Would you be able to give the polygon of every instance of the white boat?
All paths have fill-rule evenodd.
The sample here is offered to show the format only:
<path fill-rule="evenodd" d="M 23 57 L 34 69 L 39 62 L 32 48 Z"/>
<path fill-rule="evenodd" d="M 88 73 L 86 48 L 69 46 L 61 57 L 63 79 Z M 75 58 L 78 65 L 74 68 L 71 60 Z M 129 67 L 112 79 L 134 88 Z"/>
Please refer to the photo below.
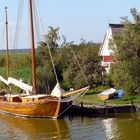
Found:
<path fill-rule="evenodd" d="M 116 94 L 116 89 L 112 88 L 108 89 L 98 94 L 99 98 L 102 100 L 106 100 L 112 97 Z"/>

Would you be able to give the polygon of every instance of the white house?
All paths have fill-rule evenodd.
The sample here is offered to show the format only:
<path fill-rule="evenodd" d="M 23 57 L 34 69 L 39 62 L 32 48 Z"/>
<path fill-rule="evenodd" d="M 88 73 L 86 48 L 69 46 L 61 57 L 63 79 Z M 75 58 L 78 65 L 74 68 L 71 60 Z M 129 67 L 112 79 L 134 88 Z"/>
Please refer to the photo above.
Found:
<path fill-rule="evenodd" d="M 111 64 L 115 62 L 115 61 L 112 55 L 113 51 L 111 49 L 109 44 L 111 39 L 113 39 L 113 34 L 122 32 L 124 25 L 122 24 L 109 24 L 109 26 L 106 33 L 102 44 L 101 45 L 99 52 L 99 55 L 102 56 L 102 60 L 100 64 L 101 64 L 101 66 L 105 68 L 106 72 L 109 73 L 110 68 Z"/>

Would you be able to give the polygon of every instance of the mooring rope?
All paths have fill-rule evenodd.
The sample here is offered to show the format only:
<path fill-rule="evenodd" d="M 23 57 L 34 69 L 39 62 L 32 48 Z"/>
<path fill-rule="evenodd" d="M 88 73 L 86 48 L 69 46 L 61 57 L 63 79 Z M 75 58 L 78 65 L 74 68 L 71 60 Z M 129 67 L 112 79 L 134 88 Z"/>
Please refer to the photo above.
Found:
<path fill-rule="evenodd" d="M 69 106 L 64 110 L 60 113 L 59 112 L 58 117 L 65 113 L 73 104 L 72 104 Z"/>

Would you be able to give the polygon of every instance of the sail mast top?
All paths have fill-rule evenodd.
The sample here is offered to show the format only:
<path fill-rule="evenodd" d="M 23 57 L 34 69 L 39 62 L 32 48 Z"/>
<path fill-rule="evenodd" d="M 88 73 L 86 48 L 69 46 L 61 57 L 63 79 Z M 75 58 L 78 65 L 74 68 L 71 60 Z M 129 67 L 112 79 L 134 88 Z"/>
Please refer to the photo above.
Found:
<path fill-rule="evenodd" d="M 32 53 L 32 74 L 33 88 L 34 95 L 36 95 L 36 77 L 35 62 L 35 50 L 34 35 L 33 20 L 33 15 L 32 4 L 32 0 L 29 0 L 29 9 L 30 23 L 30 34 L 31 38 L 30 36 L 31 41 Z"/>

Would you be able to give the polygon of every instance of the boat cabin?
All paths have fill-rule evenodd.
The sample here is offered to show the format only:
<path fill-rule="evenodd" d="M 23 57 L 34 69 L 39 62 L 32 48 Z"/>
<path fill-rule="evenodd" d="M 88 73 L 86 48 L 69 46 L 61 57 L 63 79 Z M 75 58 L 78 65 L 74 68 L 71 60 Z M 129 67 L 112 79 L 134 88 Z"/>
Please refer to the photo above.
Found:
<path fill-rule="evenodd" d="M 20 96 L 18 94 L 14 95 L 10 94 L 6 94 L 8 95 L 5 95 L 6 100 L 12 102 L 22 102 L 22 100 Z"/>
<path fill-rule="evenodd" d="M 31 103 L 35 101 L 38 101 L 47 97 L 47 95 L 45 94 L 40 95 L 42 94 L 38 95 L 34 95 L 22 97 L 22 102 L 25 103 Z"/>

